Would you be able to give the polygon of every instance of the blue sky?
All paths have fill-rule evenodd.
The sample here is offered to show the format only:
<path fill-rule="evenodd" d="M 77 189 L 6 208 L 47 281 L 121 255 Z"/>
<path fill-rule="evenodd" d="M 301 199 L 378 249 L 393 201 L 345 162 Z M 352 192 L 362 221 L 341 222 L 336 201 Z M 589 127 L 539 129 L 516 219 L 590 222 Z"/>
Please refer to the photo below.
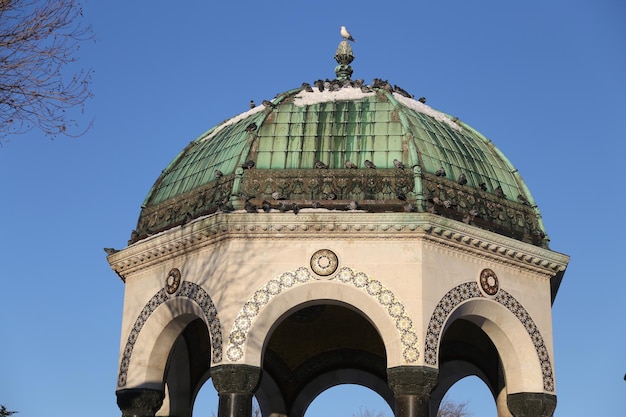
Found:
<path fill-rule="evenodd" d="M 626 409 L 626 331 L 624 305 L 626 286 L 622 265 L 626 222 L 622 212 L 626 197 L 623 175 L 626 128 L 626 3 L 620 0 L 503 1 L 373 2 L 278 0 L 267 2 L 148 1 L 92 0 L 85 5 L 84 20 L 95 28 L 96 41 L 82 45 L 79 65 L 94 69 L 94 98 L 87 103 L 85 122 L 94 117 L 94 126 L 82 138 L 49 140 L 36 131 L 12 138 L 0 148 L 0 243 L 1 313 L 0 402 L 28 417 L 49 415 L 109 417 L 121 415 L 114 400 L 124 286 L 107 264 L 103 247 L 124 247 L 137 220 L 142 201 L 163 168 L 189 142 L 217 123 L 247 110 L 249 99 L 260 100 L 319 78 L 332 78 L 340 25 L 346 25 L 355 37 L 354 78 L 385 78 L 418 96 L 426 96 L 430 106 L 460 118 L 491 139 L 519 170 L 540 207 L 553 249 L 572 256 L 553 309 L 558 404 L 555 416 L 616 415 Z M 324 393 L 305 416 L 351 415 L 360 405 L 382 410 L 382 400 L 360 388 L 336 389 Z M 456 401 L 467 401 L 475 416 L 495 415 L 495 407 L 479 381 L 463 380 L 450 393 Z M 208 415 L 216 406 L 210 385 L 202 390 L 195 415 Z"/>

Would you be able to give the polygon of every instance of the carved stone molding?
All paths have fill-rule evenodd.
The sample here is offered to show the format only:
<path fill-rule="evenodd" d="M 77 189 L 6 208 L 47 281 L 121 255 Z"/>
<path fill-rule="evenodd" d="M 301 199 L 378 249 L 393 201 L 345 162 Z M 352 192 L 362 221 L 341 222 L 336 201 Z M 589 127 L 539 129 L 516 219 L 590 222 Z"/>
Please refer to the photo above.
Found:
<path fill-rule="evenodd" d="M 564 271 L 569 260 L 567 256 L 456 221 L 427 213 L 359 213 L 358 217 L 348 212 L 308 212 L 304 210 L 296 216 L 291 213 L 249 213 L 239 212 L 206 216 L 184 226 L 174 228 L 136 243 L 108 257 L 111 267 L 123 280 L 129 274 L 225 239 L 250 239 L 259 238 L 302 239 L 331 236 L 336 238 L 365 239 L 370 237 L 400 239 L 422 239 L 487 257 L 550 276 Z"/>
<path fill-rule="evenodd" d="M 248 338 L 248 333 L 255 319 L 272 299 L 286 289 L 311 281 L 315 279 L 307 268 L 299 268 L 294 271 L 286 272 L 268 282 L 254 293 L 252 297 L 246 301 L 238 314 L 229 337 L 226 353 L 229 360 L 236 362 L 243 359 L 246 342 Z M 419 358 L 418 338 L 411 319 L 402 303 L 391 290 L 387 289 L 380 281 L 369 277 L 365 273 L 355 271 L 348 267 L 344 267 L 331 279 L 338 282 L 354 286 L 365 292 L 370 296 L 374 297 L 395 323 L 396 329 L 399 333 L 403 351 L 403 357 L 407 363 L 415 363 Z"/>
<path fill-rule="evenodd" d="M 439 301 L 432 314 L 427 329 L 424 352 L 426 364 L 433 366 L 437 365 L 439 344 L 445 324 L 451 312 L 462 303 L 468 300 L 486 297 L 476 282 L 467 282 L 457 286 L 451 290 Z M 541 367 L 544 389 L 549 392 L 555 392 L 554 377 L 550 358 L 542 336 L 534 321 L 524 307 L 511 295 L 504 290 L 500 288 L 493 299 L 511 311 L 524 326 L 535 348 Z"/>
<path fill-rule="evenodd" d="M 209 295 L 201 287 L 194 283 L 184 281 L 175 295 L 171 294 L 164 288 L 157 292 L 148 302 L 143 308 L 136 320 L 127 339 L 121 360 L 120 365 L 117 384 L 118 388 L 122 388 L 126 386 L 128 370 L 130 365 L 130 361 L 134 348 L 136 342 L 140 332 L 150 316 L 154 311 L 158 307 L 170 299 L 177 297 L 184 297 L 193 300 L 203 311 L 211 339 L 211 345 L 212 363 L 216 364 L 222 362 L 222 328 L 215 305 Z"/>

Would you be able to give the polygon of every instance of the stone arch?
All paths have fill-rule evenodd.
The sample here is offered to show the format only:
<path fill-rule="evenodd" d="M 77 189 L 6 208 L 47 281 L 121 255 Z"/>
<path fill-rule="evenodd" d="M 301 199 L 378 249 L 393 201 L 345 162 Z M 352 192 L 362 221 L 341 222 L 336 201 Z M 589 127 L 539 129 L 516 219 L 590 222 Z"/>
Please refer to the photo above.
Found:
<path fill-rule="evenodd" d="M 228 340 L 227 357 L 232 362 L 242 361 L 249 364 L 261 364 L 262 347 L 273 325 L 292 308 L 317 300 L 350 306 L 356 309 L 373 324 L 379 333 L 386 349 L 388 366 L 402 365 L 417 362 L 419 357 L 418 338 L 411 319 L 399 298 L 379 281 L 347 267 L 343 267 L 333 276 L 328 279 L 319 280 L 306 268 L 302 267 L 290 272 L 286 272 L 268 282 L 256 291 L 250 299 L 246 301 L 236 318 Z M 252 346 L 257 349 L 247 349 Z"/>
<path fill-rule="evenodd" d="M 129 383 L 128 378 L 129 372 L 134 363 L 142 363 L 147 368 L 142 377 L 136 383 L 149 384 L 162 379 L 169 352 L 179 334 L 192 320 L 199 318 L 203 320 L 208 329 L 211 340 L 211 360 L 213 364 L 222 362 L 222 327 L 213 301 L 203 288 L 194 283 L 185 281 L 180 284 L 172 295 L 165 287 L 158 291 L 144 306 L 134 323 L 125 345 L 120 363 L 117 385 L 118 389 L 125 388 Z M 141 337 L 145 333 L 158 334 L 155 340 L 152 336 Z M 136 346 L 142 346 L 141 353 L 137 353 Z M 161 376 L 157 378 L 159 371 Z"/>
<path fill-rule="evenodd" d="M 496 346 L 503 362 L 509 392 L 542 391 L 554 392 L 554 378 L 550 358 L 541 333 L 527 311 L 513 296 L 501 289 L 492 297 L 484 296 L 476 282 L 466 282 L 450 290 L 438 303 L 429 321 L 425 343 L 425 362 L 430 365 L 436 365 L 438 361 L 438 352 L 440 340 L 445 328 L 457 319 L 462 318 L 474 323 L 484 331 Z"/>

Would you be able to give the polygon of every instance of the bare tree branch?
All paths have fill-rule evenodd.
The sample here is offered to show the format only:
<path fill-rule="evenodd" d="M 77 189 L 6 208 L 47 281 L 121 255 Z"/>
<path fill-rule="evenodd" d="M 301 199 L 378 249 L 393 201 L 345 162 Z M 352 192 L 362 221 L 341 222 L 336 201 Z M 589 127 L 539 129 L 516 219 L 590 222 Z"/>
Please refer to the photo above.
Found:
<path fill-rule="evenodd" d="M 72 109 L 78 108 L 83 111 L 86 100 L 92 97 L 91 86 L 91 70 L 79 69 L 68 77 L 63 71 L 68 65 L 77 62 L 77 54 L 81 42 L 92 38 L 91 26 L 81 26 L 82 9 L 77 0 L 0 0 L 0 138 L 13 134 L 24 133 L 36 128 L 52 138 L 60 134 L 68 136 L 79 136 L 85 133 L 90 124 L 80 130 L 77 121 L 69 114 Z"/>

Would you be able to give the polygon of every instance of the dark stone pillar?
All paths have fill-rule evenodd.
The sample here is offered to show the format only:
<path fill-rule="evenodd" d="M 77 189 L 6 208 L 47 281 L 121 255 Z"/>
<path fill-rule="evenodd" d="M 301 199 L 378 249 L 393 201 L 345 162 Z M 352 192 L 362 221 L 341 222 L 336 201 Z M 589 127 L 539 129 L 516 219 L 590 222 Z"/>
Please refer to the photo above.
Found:
<path fill-rule="evenodd" d="M 161 408 L 165 396 L 163 391 L 153 389 L 137 388 L 132 389 L 124 389 L 116 392 L 118 406 L 122 412 L 122 417 L 154 417 L 156 412 Z"/>
<path fill-rule="evenodd" d="M 257 367 L 246 365 L 222 365 L 211 369 L 211 375 L 213 384 L 219 395 L 218 417 L 250 417 L 252 412 L 252 396 L 260 380 L 261 370 Z"/>
<path fill-rule="evenodd" d="M 438 369 L 421 366 L 400 366 L 387 369 L 388 380 L 388 384 L 394 393 L 395 401 L 396 399 L 395 417 L 429 417 L 430 413 L 430 393 L 437 383 Z"/>
<path fill-rule="evenodd" d="M 543 393 L 531 393 L 521 392 L 507 395 L 507 403 L 510 413 L 515 417 L 551 417 L 555 411 L 557 399 L 555 395 Z"/>

